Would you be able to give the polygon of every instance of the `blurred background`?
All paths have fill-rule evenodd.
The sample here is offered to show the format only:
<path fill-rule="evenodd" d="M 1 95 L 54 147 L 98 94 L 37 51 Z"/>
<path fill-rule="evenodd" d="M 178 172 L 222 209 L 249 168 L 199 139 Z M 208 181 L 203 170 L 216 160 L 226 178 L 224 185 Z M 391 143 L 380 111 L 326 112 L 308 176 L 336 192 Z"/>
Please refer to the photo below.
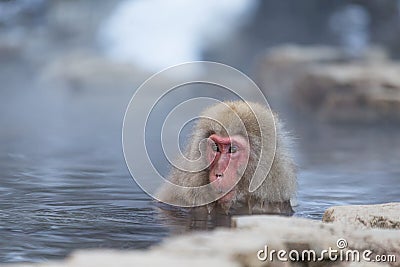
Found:
<path fill-rule="evenodd" d="M 171 65 L 194 60 L 212 60 L 234 66 L 255 80 L 266 96 L 272 108 L 278 112 L 295 141 L 295 157 L 299 167 L 299 189 L 295 216 L 321 219 L 324 209 L 333 205 L 364 204 L 400 201 L 400 126 L 400 65 L 397 60 L 400 55 L 400 0 L 325 1 L 315 0 L 292 1 L 288 0 L 220 0 L 167 1 L 157 0 L 93 1 L 81 0 L 0 0 L 0 262 L 35 262 L 64 257 L 73 250 L 92 248 L 141 249 L 156 244 L 169 235 L 197 229 L 208 229 L 229 224 L 229 218 L 193 218 L 184 211 L 174 211 L 170 217 L 159 211 L 148 196 L 136 185 L 125 166 L 121 143 L 121 129 L 125 109 L 137 87 L 151 75 Z M 225 98 L 221 92 L 215 92 L 215 96 Z M 186 97 L 196 96 L 192 89 Z M 211 98 L 213 90 L 207 90 Z"/>

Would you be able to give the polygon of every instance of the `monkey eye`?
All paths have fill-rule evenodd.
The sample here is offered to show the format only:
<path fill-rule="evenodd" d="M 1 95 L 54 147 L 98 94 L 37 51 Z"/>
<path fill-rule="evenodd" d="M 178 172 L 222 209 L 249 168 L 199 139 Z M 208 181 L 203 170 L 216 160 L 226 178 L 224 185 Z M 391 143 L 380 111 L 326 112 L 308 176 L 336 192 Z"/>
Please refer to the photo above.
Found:
<path fill-rule="evenodd" d="M 238 149 L 237 146 L 232 145 L 231 147 L 230 145 L 229 152 L 229 153 L 233 153 L 237 152 Z"/>
<path fill-rule="evenodd" d="M 212 150 L 215 152 L 219 152 L 219 148 L 217 144 L 215 143 L 213 143 L 212 146 Z"/>

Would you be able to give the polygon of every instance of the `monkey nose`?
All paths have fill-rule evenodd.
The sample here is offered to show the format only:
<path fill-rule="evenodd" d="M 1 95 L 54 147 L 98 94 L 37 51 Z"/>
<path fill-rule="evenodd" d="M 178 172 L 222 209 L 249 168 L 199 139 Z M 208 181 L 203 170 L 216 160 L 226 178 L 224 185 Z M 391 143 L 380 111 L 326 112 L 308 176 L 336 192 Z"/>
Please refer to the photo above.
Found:
<path fill-rule="evenodd" d="M 218 178 L 222 178 L 223 177 L 223 173 L 219 173 L 214 175 Z"/>

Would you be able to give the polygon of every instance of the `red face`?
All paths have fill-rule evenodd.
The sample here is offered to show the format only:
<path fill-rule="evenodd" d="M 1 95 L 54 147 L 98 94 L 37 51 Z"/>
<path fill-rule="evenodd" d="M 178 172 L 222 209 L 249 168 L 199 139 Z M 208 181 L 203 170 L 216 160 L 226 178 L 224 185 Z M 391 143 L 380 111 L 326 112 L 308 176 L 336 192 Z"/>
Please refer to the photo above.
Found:
<path fill-rule="evenodd" d="M 228 202 L 234 199 L 236 192 L 235 188 L 229 191 L 241 177 L 237 177 L 241 174 L 239 170 L 244 170 L 244 167 L 246 167 L 249 155 L 249 146 L 247 140 L 243 137 L 239 135 L 231 137 L 224 137 L 214 134 L 209 137 L 209 143 L 207 147 L 207 158 L 210 163 L 209 180 L 217 191 L 218 192 L 229 192 L 217 201 L 222 202 Z"/>

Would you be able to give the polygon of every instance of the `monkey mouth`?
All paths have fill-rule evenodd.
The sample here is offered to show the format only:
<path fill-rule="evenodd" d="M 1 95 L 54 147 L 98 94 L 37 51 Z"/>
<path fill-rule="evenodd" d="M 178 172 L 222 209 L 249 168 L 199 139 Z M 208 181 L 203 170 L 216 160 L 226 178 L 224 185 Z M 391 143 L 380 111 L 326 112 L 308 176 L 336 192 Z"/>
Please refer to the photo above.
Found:
<path fill-rule="evenodd" d="M 215 189 L 218 194 L 225 193 L 227 192 L 224 187 L 220 184 L 219 183 L 221 183 L 224 176 L 224 174 L 222 173 L 216 173 L 215 176 L 216 180 L 214 180 L 218 182 L 218 185 Z"/>
<path fill-rule="evenodd" d="M 224 184 L 227 177 L 226 178 L 223 172 L 219 172 L 221 173 L 217 173 L 213 176 L 216 178 L 215 181 L 217 183 L 215 187 L 214 188 L 216 193 L 220 194 L 223 193 L 225 194 L 229 192 L 230 190 L 228 189 L 229 185 Z"/>

